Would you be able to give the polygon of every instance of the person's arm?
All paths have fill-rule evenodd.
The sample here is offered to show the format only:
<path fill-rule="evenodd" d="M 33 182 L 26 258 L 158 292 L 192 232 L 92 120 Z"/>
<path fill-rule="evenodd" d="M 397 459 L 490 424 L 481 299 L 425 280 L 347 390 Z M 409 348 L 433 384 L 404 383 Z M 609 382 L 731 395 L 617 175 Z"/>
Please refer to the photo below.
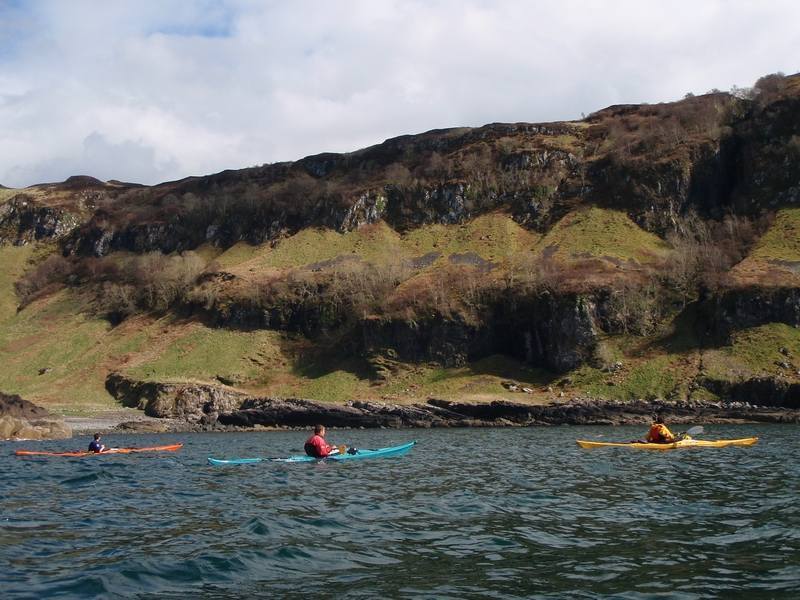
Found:
<path fill-rule="evenodd" d="M 327 457 L 331 452 L 331 446 L 326 442 L 320 438 L 314 441 L 316 442 L 317 456 L 321 458 Z"/>

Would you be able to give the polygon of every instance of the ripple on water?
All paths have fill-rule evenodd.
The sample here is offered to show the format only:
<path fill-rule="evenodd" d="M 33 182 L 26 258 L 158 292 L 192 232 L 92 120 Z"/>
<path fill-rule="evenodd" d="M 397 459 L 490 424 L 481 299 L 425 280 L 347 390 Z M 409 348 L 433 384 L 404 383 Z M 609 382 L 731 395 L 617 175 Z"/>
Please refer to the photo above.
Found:
<path fill-rule="evenodd" d="M 296 453 L 305 436 L 297 432 L 137 437 L 114 436 L 114 445 L 145 445 L 185 441 L 182 451 L 168 457 L 127 456 L 105 461 L 57 460 L 22 461 L 11 456 L 11 444 L 0 455 L 0 559 L 11 568 L 0 569 L 0 586 L 6 597 L 120 598 L 208 598 L 340 596 L 350 598 L 570 598 L 734 597 L 747 591 L 764 597 L 793 598 L 800 596 L 800 455 L 793 426 L 708 426 L 709 437 L 743 437 L 754 433 L 769 442 L 751 448 L 653 454 L 628 451 L 587 451 L 577 448 L 573 439 L 603 434 L 606 439 L 630 439 L 641 434 L 633 428 L 575 428 L 425 431 L 336 431 L 336 438 L 363 447 L 379 447 L 417 438 L 420 444 L 404 459 L 333 465 L 295 465 L 263 463 L 234 469 L 208 467 L 206 456 L 272 456 Z"/>

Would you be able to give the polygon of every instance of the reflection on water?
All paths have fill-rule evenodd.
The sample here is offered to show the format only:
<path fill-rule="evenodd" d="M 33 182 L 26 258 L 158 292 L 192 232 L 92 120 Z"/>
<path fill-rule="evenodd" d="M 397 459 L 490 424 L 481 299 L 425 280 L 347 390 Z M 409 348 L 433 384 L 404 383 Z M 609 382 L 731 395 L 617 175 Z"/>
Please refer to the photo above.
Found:
<path fill-rule="evenodd" d="M 261 464 L 232 467 L 206 467 L 206 456 L 273 456 L 297 453 L 306 437 L 300 432 L 107 437 L 115 446 L 186 442 L 179 454 L 20 459 L 10 455 L 20 444 L 0 445 L 0 564 L 0 585 L 5 597 L 235 598 L 240 597 L 306 598 L 314 594 L 352 598 L 525 598 L 538 597 L 711 598 L 744 596 L 792 599 L 800 594 L 800 455 L 793 426 L 740 425 L 707 427 L 707 438 L 761 436 L 756 447 L 652 452 L 617 449 L 579 450 L 575 438 L 631 439 L 641 432 L 630 428 L 549 428 L 449 430 L 333 431 L 329 438 L 363 447 L 381 447 L 416 439 L 420 442 L 407 457 L 335 464 Z M 61 448 L 65 442 L 46 442 L 41 448 Z"/>

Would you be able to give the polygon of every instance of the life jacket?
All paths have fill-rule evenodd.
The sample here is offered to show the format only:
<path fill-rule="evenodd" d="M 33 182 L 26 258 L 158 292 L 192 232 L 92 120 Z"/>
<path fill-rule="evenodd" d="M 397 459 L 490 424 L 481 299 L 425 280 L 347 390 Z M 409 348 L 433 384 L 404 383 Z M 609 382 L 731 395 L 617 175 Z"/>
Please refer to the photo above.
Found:
<path fill-rule="evenodd" d="M 317 458 L 323 458 L 329 454 L 330 448 L 322 437 L 316 434 L 308 439 L 304 445 L 304 450 L 307 455 Z M 328 452 L 324 452 L 326 448 Z"/>
<path fill-rule="evenodd" d="M 653 423 L 650 428 L 647 438 L 647 441 L 651 443 L 669 443 L 674 441 L 674 437 L 666 426 L 660 423 Z"/>

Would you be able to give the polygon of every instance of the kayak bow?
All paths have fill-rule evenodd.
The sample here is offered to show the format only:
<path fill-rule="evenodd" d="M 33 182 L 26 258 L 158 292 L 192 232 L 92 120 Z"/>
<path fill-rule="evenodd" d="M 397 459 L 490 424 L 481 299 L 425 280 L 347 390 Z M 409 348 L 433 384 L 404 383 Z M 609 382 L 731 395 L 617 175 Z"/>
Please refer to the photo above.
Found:
<path fill-rule="evenodd" d="M 208 457 L 208 463 L 214 466 L 218 466 L 248 464 L 258 463 L 264 461 L 289 463 L 312 462 L 316 462 L 322 460 L 340 462 L 338 461 L 356 460 L 402 456 L 412 449 L 416 442 L 416 440 L 402 445 L 371 450 L 365 449 L 358 449 L 354 455 L 348 453 L 331 455 L 322 459 L 317 458 L 305 455 L 297 455 L 284 458 L 237 458 L 225 460 Z"/>
<path fill-rule="evenodd" d="M 150 447 L 132 448 L 112 448 L 99 453 L 84 451 L 62 452 L 31 451 L 29 450 L 17 450 L 14 455 L 21 456 L 82 457 L 98 455 L 117 454 L 140 453 L 144 452 L 175 451 L 179 450 L 183 446 L 182 442 L 177 444 Z"/>
<path fill-rule="evenodd" d="M 722 440 L 699 440 L 688 438 L 671 443 L 619 442 L 600 442 L 584 440 L 576 440 L 577 444 L 582 448 L 619 447 L 624 447 L 637 449 L 660 450 L 664 450 L 686 448 L 719 448 L 731 446 L 751 446 L 757 443 L 758 437 L 751 437 L 749 438 Z"/>

